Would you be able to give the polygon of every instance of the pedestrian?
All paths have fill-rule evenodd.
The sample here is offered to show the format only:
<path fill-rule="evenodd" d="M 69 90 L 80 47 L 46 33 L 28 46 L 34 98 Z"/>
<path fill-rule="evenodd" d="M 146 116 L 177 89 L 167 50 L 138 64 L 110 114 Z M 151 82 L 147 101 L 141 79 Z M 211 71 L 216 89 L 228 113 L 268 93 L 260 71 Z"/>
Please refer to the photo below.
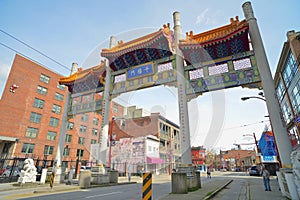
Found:
<path fill-rule="evenodd" d="M 207 178 L 210 178 L 211 180 L 211 172 L 209 166 L 207 169 Z"/>
<path fill-rule="evenodd" d="M 263 166 L 262 168 L 262 172 L 263 182 L 265 187 L 265 191 L 271 191 L 270 182 L 270 174 L 268 170 Z"/>
<path fill-rule="evenodd" d="M 132 170 L 132 166 L 130 163 L 128 166 L 128 182 L 131 182 L 131 176 Z"/>

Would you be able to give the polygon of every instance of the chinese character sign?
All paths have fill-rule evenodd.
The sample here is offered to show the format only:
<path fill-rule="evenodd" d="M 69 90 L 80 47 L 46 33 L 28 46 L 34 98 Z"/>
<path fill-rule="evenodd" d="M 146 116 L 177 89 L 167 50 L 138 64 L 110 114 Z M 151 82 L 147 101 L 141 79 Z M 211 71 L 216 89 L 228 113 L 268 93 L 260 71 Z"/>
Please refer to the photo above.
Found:
<path fill-rule="evenodd" d="M 153 73 L 153 68 L 152 63 L 147 63 L 149 64 L 142 65 L 129 70 L 128 69 L 127 75 L 128 79 L 137 78 L 143 76 L 148 75 Z"/>

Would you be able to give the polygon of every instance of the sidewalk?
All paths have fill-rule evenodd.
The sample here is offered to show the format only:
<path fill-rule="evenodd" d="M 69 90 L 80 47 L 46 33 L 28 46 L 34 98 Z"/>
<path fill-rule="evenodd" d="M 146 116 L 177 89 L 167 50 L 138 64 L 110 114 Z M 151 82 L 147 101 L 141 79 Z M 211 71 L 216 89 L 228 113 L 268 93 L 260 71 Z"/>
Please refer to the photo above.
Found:
<path fill-rule="evenodd" d="M 198 200 L 202 199 L 203 200 L 214 199 L 215 195 L 217 196 L 220 191 L 220 195 L 216 198 L 219 200 L 229 200 L 233 199 L 246 200 L 286 200 L 289 198 L 283 197 L 279 189 L 279 185 L 275 177 L 271 177 L 270 183 L 272 191 L 265 191 L 263 184 L 262 177 L 246 177 L 245 175 L 245 179 L 238 179 L 233 177 L 228 177 L 223 179 L 213 179 L 209 182 L 204 183 L 201 188 L 196 191 L 190 192 L 186 194 L 169 194 L 159 200 Z M 246 183 L 244 187 L 240 185 L 241 181 Z M 222 190 L 225 188 L 226 186 L 226 190 Z M 233 178 L 229 180 L 228 178 Z"/>
<path fill-rule="evenodd" d="M 161 200 L 183 200 L 181 199 L 188 200 L 198 200 L 202 199 L 205 200 L 209 199 L 225 187 L 233 181 L 231 180 L 213 180 L 202 185 L 202 188 L 201 188 L 196 191 L 190 192 L 186 194 L 170 194 L 162 198 L 159 199 Z"/>
<path fill-rule="evenodd" d="M 263 183 L 262 177 L 258 177 L 255 179 L 250 179 L 248 180 L 250 195 L 250 199 L 269 200 L 269 199 L 276 200 L 285 200 L 289 199 L 283 196 L 282 197 L 281 191 L 280 191 L 278 182 L 275 177 L 271 177 L 270 182 L 271 190 L 273 191 L 265 191 L 265 189 Z"/>

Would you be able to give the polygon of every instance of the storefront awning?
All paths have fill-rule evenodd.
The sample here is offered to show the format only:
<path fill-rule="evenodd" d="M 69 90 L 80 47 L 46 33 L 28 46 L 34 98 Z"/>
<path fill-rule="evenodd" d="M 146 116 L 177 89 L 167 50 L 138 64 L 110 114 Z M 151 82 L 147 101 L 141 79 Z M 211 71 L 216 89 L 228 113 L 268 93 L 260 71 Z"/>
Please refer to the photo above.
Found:
<path fill-rule="evenodd" d="M 5 136 L 0 136 L 0 141 L 9 141 L 14 142 L 18 140 L 18 138 L 11 137 Z"/>
<path fill-rule="evenodd" d="M 147 157 L 147 163 L 157 164 L 161 164 L 164 163 L 164 160 L 159 158 L 152 157 L 148 157 L 147 155 L 146 159 Z"/>

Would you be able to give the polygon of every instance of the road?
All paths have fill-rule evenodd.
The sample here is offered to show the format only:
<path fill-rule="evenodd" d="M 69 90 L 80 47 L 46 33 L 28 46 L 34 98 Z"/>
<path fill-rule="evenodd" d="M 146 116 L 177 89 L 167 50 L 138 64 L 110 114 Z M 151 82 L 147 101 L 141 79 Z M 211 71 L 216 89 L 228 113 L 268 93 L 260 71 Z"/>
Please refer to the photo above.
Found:
<path fill-rule="evenodd" d="M 91 200 L 95 199 L 108 200 L 123 199 L 134 200 L 138 200 L 142 199 L 141 194 L 142 188 L 142 184 L 136 183 L 138 184 L 130 184 L 122 185 L 107 187 L 100 187 L 88 189 L 84 189 L 79 191 L 64 193 L 55 194 L 51 194 L 43 196 L 39 196 L 27 198 L 19 198 L 24 199 L 55 200 L 59 199 L 70 200 L 82 199 Z M 171 182 L 166 183 L 152 184 L 153 190 L 153 199 L 158 199 L 163 196 L 171 192 Z"/>
<path fill-rule="evenodd" d="M 138 200 L 142 199 L 142 186 L 141 179 L 137 178 L 136 179 L 138 183 L 132 184 L 128 184 L 105 187 L 98 187 L 94 188 L 69 191 L 65 191 L 60 193 L 40 193 L 34 194 L 33 192 L 35 188 L 12 191 L 2 191 L 0 194 L 0 199 L 39 199 L 56 200 L 60 199 L 69 200 L 84 199 L 88 200 L 92 199 L 111 200 L 119 199 L 134 200 Z M 251 177 L 245 173 L 231 172 L 213 172 L 211 179 L 207 178 L 205 174 L 201 174 L 201 181 L 203 185 L 208 182 L 220 179 L 234 180 L 215 196 L 211 199 L 218 200 L 228 200 L 235 199 L 239 200 L 254 199 L 262 199 L 261 194 L 265 195 L 261 177 Z M 170 177 L 166 177 L 158 176 L 159 177 L 153 178 L 152 191 L 153 192 L 152 199 L 157 200 L 171 192 L 171 184 Z M 271 180 L 272 193 L 268 193 L 267 199 L 274 197 L 270 199 L 282 199 L 278 190 L 278 184 L 274 176 Z M 251 198 L 249 197 L 251 192 Z"/>

